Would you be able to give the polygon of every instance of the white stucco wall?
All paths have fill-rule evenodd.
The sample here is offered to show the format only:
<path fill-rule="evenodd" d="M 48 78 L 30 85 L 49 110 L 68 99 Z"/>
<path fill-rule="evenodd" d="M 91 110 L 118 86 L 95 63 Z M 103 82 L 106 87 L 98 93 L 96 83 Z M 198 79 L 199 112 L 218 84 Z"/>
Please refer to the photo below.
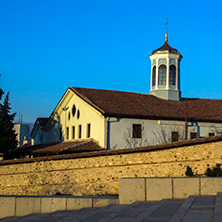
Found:
<path fill-rule="evenodd" d="M 39 128 L 35 136 L 34 141 L 34 145 L 45 143 L 48 143 L 49 142 L 48 137 L 48 132 L 45 132 L 40 125 Z"/>
<path fill-rule="evenodd" d="M 116 149 L 125 148 L 130 145 L 126 141 L 126 136 L 130 142 L 135 145 L 138 146 L 152 145 L 161 143 L 165 139 L 162 137 L 167 137 L 168 142 L 171 142 L 171 135 L 172 131 L 177 131 L 179 134 L 179 138 L 182 139 L 184 138 L 185 130 L 184 122 L 180 121 L 174 121 L 152 120 L 128 119 L 125 118 L 118 121 L 115 117 L 110 120 L 110 149 Z M 190 139 L 191 132 L 198 132 L 198 126 L 199 128 L 199 137 L 208 137 L 210 133 L 216 133 L 216 127 L 220 132 L 222 128 L 222 124 L 216 123 L 193 123 L 189 122 L 188 129 L 188 139 Z M 132 124 L 142 124 L 142 139 L 132 139 Z"/>
<path fill-rule="evenodd" d="M 79 132 L 79 125 L 81 125 L 81 139 L 87 139 L 87 124 L 90 124 L 90 137 L 97 141 L 101 145 L 99 146 L 105 147 L 106 145 L 105 128 L 106 130 L 105 123 L 105 118 L 95 109 L 70 90 L 65 96 L 55 111 L 54 120 L 55 120 L 52 127 L 48 126 L 46 127 L 49 129 L 47 133 L 47 138 L 48 142 L 59 142 L 59 137 L 60 126 L 62 129 L 62 141 L 67 141 L 66 128 L 69 127 L 69 140 L 73 140 L 72 137 L 72 127 L 75 126 L 75 139 L 80 139 L 78 138 Z M 72 108 L 74 104 L 76 108 L 76 112 L 74 116 L 72 114 Z M 80 114 L 79 118 L 77 118 L 78 109 Z M 70 112 L 70 119 L 68 118 Z M 65 112 L 64 108 L 67 109 Z"/>
<path fill-rule="evenodd" d="M 142 128 L 144 129 L 142 134 L 143 138 L 150 140 L 148 141 L 152 140 L 153 134 L 152 136 L 152 131 L 155 131 L 158 126 L 157 121 L 151 120 L 130 119 L 120 119 L 118 123 L 116 118 L 112 118 L 110 121 L 110 149 L 114 149 L 125 148 L 127 147 L 126 140 L 124 140 L 125 135 L 127 137 L 132 141 L 130 142 L 134 143 L 138 142 L 139 145 L 142 142 L 142 145 L 148 145 L 143 143 L 146 141 L 140 141 L 142 140 L 140 139 L 130 139 L 131 136 L 132 138 L 132 124 L 142 124 Z"/>
<path fill-rule="evenodd" d="M 14 129 L 16 134 L 17 134 L 16 138 L 18 142 L 18 146 L 19 146 L 23 145 L 23 141 L 24 139 L 30 141 L 29 129 L 29 125 L 28 124 L 18 123 L 19 124 L 14 124 Z"/>

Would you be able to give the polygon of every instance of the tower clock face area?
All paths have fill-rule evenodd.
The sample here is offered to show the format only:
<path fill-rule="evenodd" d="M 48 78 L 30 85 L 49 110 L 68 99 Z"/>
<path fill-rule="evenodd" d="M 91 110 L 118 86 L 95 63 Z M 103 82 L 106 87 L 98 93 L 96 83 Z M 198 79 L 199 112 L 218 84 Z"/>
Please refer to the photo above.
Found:
<path fill-rule="evenodd" d="M 150 94 L 160 98 L 163 99 L 170 100 L 179 101 L 181 97 L 180 86 L 180 62 L 182 58 L 182 57 L 178 50 L 174 48 L 171 47 L 168 43 L 168 38 L 165 38 L 165 43 L 159 48 L 153 51 L 149 57 L 150 57 L 151 63 L 151 75 Z"/>

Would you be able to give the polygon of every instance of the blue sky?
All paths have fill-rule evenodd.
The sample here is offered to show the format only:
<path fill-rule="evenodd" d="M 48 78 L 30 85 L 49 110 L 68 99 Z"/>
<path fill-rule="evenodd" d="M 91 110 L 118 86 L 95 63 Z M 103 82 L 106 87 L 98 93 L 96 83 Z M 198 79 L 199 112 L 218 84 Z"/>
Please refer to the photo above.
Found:
<path fill-rule="evenodd" d="M 9 91 L 12 112 L 22 113 L 24 122 L 34 122 L 37 117 L 48 117 L 51 113 L 67 88 L 71 86 L 128 91 L 143 93 L 149 93 L 150 81 L 150 65 L 149 54 L 164 43 L 165 28 L 164 24 L 167 17 L 169 21 L 168 29 L 169 44 L 178 49 L 183 56 L 181 63 L 181 88 L 183 97 L 190 97 L 222 99 L 222 89 L 221 85 L 222 75 L 221 63 L 222 41 L 222 28 L 221 1 L 181 1 L 171 0 L 167 1 L 129 0 L 33 0 L 0 0 L 0 86 L 5 92 Z"/>

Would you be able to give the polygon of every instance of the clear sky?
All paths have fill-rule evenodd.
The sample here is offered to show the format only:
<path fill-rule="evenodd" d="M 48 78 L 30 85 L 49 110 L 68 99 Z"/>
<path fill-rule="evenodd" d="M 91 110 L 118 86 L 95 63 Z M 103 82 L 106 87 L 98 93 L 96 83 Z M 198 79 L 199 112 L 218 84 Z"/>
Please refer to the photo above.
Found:
<path fill-rule="evenodd" d="M 169 21 L 168 30 L 169 45 L 178 49 L 183 56 L 181 63 L 181 88 L 183 97 L 190 97 L 222 99 L 222 89 L 221 85 L 222 79 L 221 59 L 222 45 L 222 1 L 188 0 L 184 1 L 172 0 L 166 1 L 130 0 L 0 0 L 0 86 L 5 92 L 9 91 L 12 112 L 23 113 L 23 122 L 34 122 L 37 117 L 48 117 L 55 107 L 67 88 L 71 86 L 128 91 L 143 93 L 149 93 L 151 64 L 148 56 L 155 49 L 164 44 L 165 26 L 166 17 Z"/>

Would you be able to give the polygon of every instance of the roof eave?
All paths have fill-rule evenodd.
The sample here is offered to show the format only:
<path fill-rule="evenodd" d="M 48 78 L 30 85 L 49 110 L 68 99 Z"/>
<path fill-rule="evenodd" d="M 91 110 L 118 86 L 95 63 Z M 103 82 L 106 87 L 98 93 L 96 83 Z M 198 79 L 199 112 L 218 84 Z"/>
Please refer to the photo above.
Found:
<path fill-rule="evenodd" d="M 64 100 L 65 96 L 70 88 L 70 86 L 65 92 L 62 97 L 59 101 L 54 109 L 50 115 L 48 119 L 48 120 L 44 126 L 44 128 L 45 130 L 48 126 L 50 122 L 51 121 L 54 114 L 56 110 L 58 110 L 59 107 L 63 100 Z"/>
<path fill-rule="evenodd" d="M 180 121 L 185 121 L 185 116 L 184 118 L 176 117 L 172 117 L 154 116 L 150 116 L 134 115 L 117 114 L 113 113 L 105 113 L 104 116 L 107 117 L 123 118 L 134 119 L 139 119 L 156 120 L 163 120 Z M 205 119 L 189 118 L 188 116 L 188 122 L 205 122 L 218 123 L 222 123 L 222 120 L 215 120 Z"/>
<path fill-rule="evenodd" d="M 103 115 L 105 115 L 105 111 L 98 106 L 94 103 L 86 96 L 82 93 L 78 91 L 75 87 L 69 87 L 69 89 L 70 89 L 82 99 L 87 103 L 97 110 L 98 111 Z"/>

